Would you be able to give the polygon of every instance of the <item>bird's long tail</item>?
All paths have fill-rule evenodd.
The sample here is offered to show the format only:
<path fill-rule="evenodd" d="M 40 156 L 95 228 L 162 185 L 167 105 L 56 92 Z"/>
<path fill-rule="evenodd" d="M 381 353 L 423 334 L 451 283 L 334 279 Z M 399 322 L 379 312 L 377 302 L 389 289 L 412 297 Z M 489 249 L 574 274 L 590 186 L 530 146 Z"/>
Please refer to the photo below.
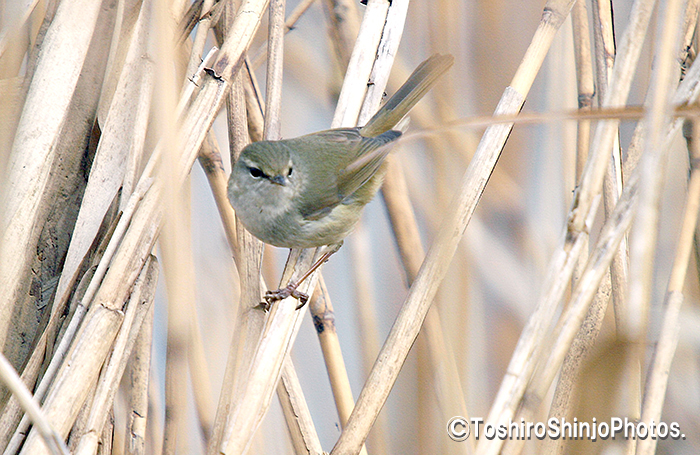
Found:
<path fill-rule="evenodd" d="M 375 137 L 395 127 L 401 120 L 426 93 L 434 85 L 438 78 L 452 66 L 455 58 L 451 55 L 434 54 L 418 66 L 406 81 L 390 99 L 377 112 L 360 131 L 364 137 Z"/>

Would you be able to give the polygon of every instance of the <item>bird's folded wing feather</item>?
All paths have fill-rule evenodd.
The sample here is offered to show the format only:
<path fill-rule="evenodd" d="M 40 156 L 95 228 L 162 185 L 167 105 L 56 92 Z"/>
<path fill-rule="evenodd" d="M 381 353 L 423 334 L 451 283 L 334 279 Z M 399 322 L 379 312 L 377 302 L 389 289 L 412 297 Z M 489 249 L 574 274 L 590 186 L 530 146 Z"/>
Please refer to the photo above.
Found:
<path fill-rule="evenodd" d="M 388 132 L 374 138 L 362 137 L 357 129 L 334 129 L 296 138 L 306 143 L 294 144 L 305 151 L 305 159 L 322 159 L 327 160 L 324 166 L 307 166 L 307 168 L 319 169 L 319 172 L 310 173 L 307 177 L 316 190 L 312 192 L 306 191 L 300 205 L 300 212 L 305 219 L 313 220 L 322 218 L 356 191 L 376 173 L 389 152 L 390 147 L 382 147 L 402 134 L 396 131 Z M 327 154 L 328 148 L 334 148 L 337 153 Z"/>

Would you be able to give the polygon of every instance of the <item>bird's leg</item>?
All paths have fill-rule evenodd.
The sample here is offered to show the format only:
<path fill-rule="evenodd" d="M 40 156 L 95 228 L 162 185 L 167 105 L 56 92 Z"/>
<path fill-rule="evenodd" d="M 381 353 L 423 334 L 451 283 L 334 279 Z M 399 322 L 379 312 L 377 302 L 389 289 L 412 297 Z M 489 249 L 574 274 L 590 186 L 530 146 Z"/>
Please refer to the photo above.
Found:
<path fill-rule="evenodd" d="M 264 297 L 264 302 L 261 302 L 261 306 L 267 311 L 274 302 L 285 299 L 291 296 L 299 300 L 299 304 L 296 308 L 297 310 L 301 308 L 308 302 L 309 296 L 296 288 L 305 280 L 333 255 L 339 250 L 343 243 L 342 241 L 334 245 L 329 246 L 322 256 L 295 282 L 290 282 L 286 287 L 278 289 L 274 291 L 267 291 Z"/>

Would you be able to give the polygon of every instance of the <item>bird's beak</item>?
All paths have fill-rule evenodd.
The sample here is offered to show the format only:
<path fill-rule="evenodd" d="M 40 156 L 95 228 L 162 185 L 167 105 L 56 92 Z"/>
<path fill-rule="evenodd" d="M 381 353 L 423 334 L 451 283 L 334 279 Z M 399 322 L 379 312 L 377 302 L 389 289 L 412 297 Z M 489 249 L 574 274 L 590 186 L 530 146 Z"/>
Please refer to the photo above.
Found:
<path fill-rule="evenodd" d="M 284 176 L 280 175 L 276 175 L 272 177 L 271 176 L 270 181 L 273 183 L 282 186 L 286 186 L 286 180 Z"/>

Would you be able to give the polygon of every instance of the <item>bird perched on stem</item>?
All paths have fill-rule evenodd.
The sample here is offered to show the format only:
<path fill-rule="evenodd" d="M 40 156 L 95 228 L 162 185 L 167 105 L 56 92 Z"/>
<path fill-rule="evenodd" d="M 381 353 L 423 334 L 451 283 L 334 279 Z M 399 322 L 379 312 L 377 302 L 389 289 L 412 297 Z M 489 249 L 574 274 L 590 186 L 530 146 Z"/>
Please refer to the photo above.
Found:
<path fill-rule="evenodd" d="M 330 129 L 290 139 L 254 142 L 244 148 L 233 168 L 228 185 L 228 197 L 239 219 L 248 231 L 263 242 L 279 247 L 306 248 L 334 245 L 297 283 L 292 283 L 286 288 L 266 294 L 267 303 L 292 295 L 300 299 L 302 307 L 307 296 L 295 290 L 296 286 L 338 249 L 343 240 L 358 222 L 363 208 L 374 196 L 380 187 L 386 172 L 386 160 L 391 148 L 391 143 L 401 136 L 401 131 L 392 130 L 453 63 L 453 56 L 436 54 L 420 64 L 407 80 L 363 127 Z"/>

